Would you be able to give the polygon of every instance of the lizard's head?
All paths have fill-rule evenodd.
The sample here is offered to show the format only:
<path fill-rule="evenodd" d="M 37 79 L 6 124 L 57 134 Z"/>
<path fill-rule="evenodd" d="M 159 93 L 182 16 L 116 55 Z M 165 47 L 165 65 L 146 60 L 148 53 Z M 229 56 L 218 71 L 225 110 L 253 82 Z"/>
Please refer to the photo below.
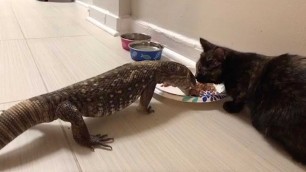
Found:
<path fill-rule="evenodd" d="M 195 77 L 191 71 L 185 66 L 179 63 L 168 61 L 166 63 L 165 61 L 161 67 L 160 74 L 159 83 L 163 83 L 165 85 L 169 85 L 174 87 L 178 87 L 184 94 L 189 95 L 190 95 L 190 90 L 195 87 L 196 83 L 196 81 Z"/>

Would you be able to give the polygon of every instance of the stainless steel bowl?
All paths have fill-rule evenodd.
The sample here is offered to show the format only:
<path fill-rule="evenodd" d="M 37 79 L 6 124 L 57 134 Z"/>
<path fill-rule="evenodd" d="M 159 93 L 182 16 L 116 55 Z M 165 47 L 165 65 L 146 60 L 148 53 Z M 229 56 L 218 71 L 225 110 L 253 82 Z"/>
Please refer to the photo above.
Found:
<path fill-rule="evenodd" d="M 151 36 L 145 34 L 139 33 L 127 33 L 122 35 L 121 36 L 121 41 L 123 49 L 130 51 L 129 50 L 129 44 L 135 41 L 149 41 L 151 40 Z"/>
<path fill-rule="evenodd" d="M 159 51 L 163 49 L 164 47 L 164 46 L 158 43 L 150 41 L 136 41 L 138 42 L 134 42 L 129 45 L 129 47 L 139 51 L 148 51 L 150 52 L 155 51 Z"/>
<path fill-rule="evenodd" d="M 121 38 L 125 40 L 138 41 L 146 40 L 147 41 L 151 40 L 151 36 L 141 33 L 125 33 L 127 34 L 123 34 L 122 33 Z"/>

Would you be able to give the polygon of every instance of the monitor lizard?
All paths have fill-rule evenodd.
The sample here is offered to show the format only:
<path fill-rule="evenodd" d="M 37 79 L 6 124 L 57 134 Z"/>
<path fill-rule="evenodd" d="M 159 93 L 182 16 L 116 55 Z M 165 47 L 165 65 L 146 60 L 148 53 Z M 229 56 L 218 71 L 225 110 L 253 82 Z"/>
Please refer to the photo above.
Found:
<path fill-rule="evenodd" d="M 112 147 L 107 144 L 114 140 L 107 135 L 91 135 L 82 117 L 101 117 L 110 115 L 125 108 L 134 102 L 140 97 L 138 109 L 150 113 L 155 112 L 149 104 L 153 95 L 156 84 L 163 83 L 180 88 L 184 93 L 188 95 L 190 89 L 195 87 L 196 83 L 195 77 L 187 67 L 177 62 L 165 61 L 144 61 L 140 62 L 134 62 L 125 64 L 99 75 L 63 88 L 55 91 L 27 99 L 4 111 L 0 116 L 0 150 L 19 135 L 31 127 L 42 123 L 51 122 L 58 119 L 71 123 L 72 134 L 75 141 L 81 145 L 88 147 L 92 149 L 99 147 L 112 151 Z"/>

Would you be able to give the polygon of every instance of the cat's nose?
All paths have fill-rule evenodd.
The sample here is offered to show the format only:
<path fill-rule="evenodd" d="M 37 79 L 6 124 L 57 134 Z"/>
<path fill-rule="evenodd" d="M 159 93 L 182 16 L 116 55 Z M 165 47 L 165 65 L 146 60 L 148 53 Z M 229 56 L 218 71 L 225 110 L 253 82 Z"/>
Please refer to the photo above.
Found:
<path fill-rule="evenodd" d="M 198 74 L 195 76 L 197 81 L 202 83 L 206 81 L 205 77 L 203 75 L 199 74 Z"/>

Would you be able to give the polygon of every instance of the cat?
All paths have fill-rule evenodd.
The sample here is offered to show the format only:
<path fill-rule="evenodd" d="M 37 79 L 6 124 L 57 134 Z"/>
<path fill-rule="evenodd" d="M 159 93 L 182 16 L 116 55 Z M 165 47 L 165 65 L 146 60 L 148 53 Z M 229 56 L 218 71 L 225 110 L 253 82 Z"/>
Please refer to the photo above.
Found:
<path fill-rule="evenodd" d="M 282 144 L 287 151 L 291 154 L 293 158 L 306 165 L 306 57 L 295 55 L 285 54 L 278 56 L 271 57 L 254 53 L 246 53 L 237 51 L 211 43 L 200 37 L 200 42 L 202 46 L 203 50 L 196 65 L 196 78 L 199 83 L 213 83 L 218 84 L 223 83 L 227 94 L 232 98 L 232 101 L 228 101 L 223 104 L 223 108 L 230 113 L 239 113 L 245 106 L 250 109 L 252 125 L 260 132 L 266 136 L 275 140 Z"/>

